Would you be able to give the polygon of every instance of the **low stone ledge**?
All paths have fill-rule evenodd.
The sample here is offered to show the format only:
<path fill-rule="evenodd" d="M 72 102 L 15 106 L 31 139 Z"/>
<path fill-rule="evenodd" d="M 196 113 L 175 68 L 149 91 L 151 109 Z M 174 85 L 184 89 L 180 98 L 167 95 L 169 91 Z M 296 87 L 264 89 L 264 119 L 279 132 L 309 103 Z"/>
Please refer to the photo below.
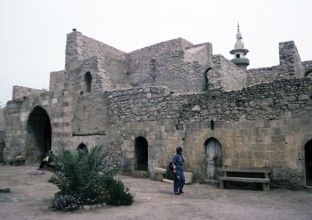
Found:
<path fill-rule="evenodd" d="M 14 165 L 17 166 L 24 165 L 25 163 L 25 158 L 22 156 L 16 156 L 14 160 Z"/>

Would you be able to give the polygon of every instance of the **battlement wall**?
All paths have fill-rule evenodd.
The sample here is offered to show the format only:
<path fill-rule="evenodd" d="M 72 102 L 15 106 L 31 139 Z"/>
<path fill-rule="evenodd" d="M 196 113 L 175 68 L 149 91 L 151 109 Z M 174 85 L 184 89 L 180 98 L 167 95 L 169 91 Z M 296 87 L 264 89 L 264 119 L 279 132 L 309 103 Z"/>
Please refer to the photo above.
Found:
<path fill-rule="evenodd" d="M 286 78 L 294 78 L 292 77 L 300 78 L 304 76 L 304 68 L 302 64 L 301 59 L 294 41 L 289 41 L 287 42 L 283 42 L 279 43 L 279 51 L 280 67 L 282 70 L 277 73 L 277 79 Z"/>

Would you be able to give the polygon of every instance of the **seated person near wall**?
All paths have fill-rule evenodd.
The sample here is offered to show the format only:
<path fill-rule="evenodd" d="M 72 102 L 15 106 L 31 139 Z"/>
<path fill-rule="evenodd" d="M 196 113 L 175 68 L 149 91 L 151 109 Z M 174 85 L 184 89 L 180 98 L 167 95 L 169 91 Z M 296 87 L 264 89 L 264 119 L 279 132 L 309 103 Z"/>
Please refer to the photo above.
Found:
<path fill-rule="evenodd" d="M 53 162 L 53 156 L 54 156 L 52 151 L 49 151 L 49 153 L 45 153 L 45 155 L 42 161 L 41 162 L 40 166 L 39 167 L 40 170 L 42 170 L 46 164 L 48 167 L 50 163 Z"/>

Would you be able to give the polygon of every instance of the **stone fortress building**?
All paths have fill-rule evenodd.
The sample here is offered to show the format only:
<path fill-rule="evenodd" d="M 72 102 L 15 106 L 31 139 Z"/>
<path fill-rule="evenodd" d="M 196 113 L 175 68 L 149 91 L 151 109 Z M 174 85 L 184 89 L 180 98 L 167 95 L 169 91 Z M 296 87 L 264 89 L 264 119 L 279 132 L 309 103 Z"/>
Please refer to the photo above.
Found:
<path fill-rule="evenodd" d="M 239 28 L 236 36 L 237 41 L 231 53 L 234 57 L 232 62 L 221 55 L 213 54 L 211 42 L 195 45 L 181 38 L 166 41 L 128 53 L 119 50 L 86 36 L 74 29 L 67 36 L 65 70 L 51 73 L 49 91 L 38 90 L 14 85 L 12 99 L 0 112 L 0 160 L 4 163 L 12 163 L 17 156 L 22 156 L 27 163 L 37 163 L 45 152 L 51 149 L 55 152 L 63 148 L 74 149 L 93 147 L 98 144 L 102 145 L 106 156 L 106 163 L 129 174 L 139 171 L 148 172 L 153 178 L 156 167 L 166 167 L 178 146 L 182 146 L 187 159 L 185 170 L 193 173 L 196 181 L 216 180 L 222 166 L 253 167 L 268 167 L 272 170 L 271 177 L 272 182 L 303 186 L 312 184 L 312 61 L 302 62 L 294 42 L 283 42 L 279 44 L 280 65 L 264 68 L 247 70 L 249 60 L 245 57 L 248 51 L 244 46 Z"/>

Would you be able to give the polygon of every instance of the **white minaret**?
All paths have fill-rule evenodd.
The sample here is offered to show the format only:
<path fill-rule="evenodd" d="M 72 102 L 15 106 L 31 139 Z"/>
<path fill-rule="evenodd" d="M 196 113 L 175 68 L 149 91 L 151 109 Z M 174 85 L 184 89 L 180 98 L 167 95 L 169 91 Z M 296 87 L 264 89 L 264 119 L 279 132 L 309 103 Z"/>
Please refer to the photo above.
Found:
<path fill-rule="evenodd" d="M 238 26 L 236 37 L 237 40 L 235 44 L 234 49 L 229 52 L 234 55 L 234 59 L 231 60 L 232 62 L 240 68 L 244 70 L 247 70 L 247 66 L 249 65 L 249 59 L 244 56 L 249 52 L 248 50 L 244 48 L 244 44 L 242 40 L 242 36 L 239 29 L 239 23 Z"/>

